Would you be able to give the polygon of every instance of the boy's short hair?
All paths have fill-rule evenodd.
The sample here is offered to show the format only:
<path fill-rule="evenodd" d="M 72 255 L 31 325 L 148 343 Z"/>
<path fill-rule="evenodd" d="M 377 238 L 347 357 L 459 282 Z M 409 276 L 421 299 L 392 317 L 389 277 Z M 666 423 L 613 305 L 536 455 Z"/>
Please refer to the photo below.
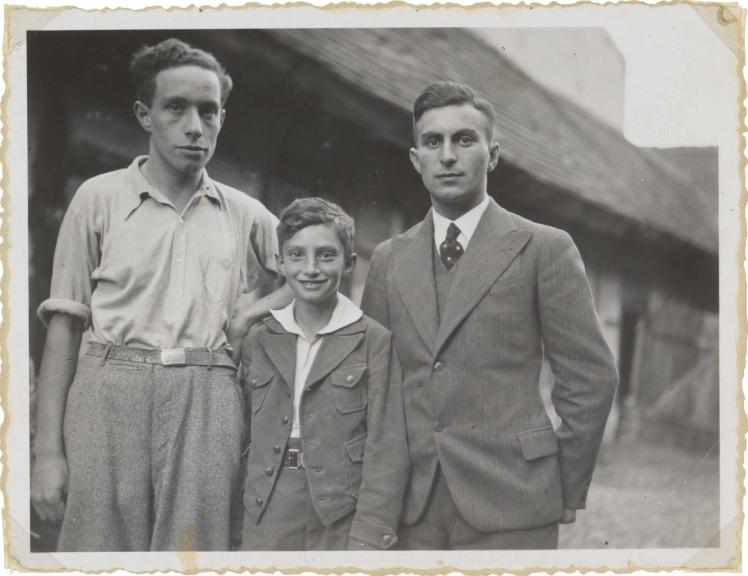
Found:
<path fill-rule="evenodd" d="M 493 140 L 493 132 L 496 119 L 495 111 L 490 102 L 475 92 L 470 86 L 450 81 L 442 81 L 430 85 L 424 89 L 415 101 L 413 107 L 413 127 L 415 136 L 415 125 L 424 113 L 432 109 L 453 105 L 469 104 L 482 113 L 489 121 L 487 134 L 489 142 Z"/>
<path fill-rule="evenodd" d="M 343 247 L 346 261 L 348 261 L 353 253 L 353 246 L 355 230 L 354 221 L 340 206 L 332 202 L 316 197 L 297 198 L 281 212 L 277 232 L 279 251 L 282 251 L 284 243 L 301 230 L 307 227 L 317 225 L 326 225 L 333 228 Z"/>
<path fill-rule="evenodd" d="M 130 64 L 130 71 L 133 83 L 136 89 L 137 99 L 147 105 L 151 106 L 155 88 L 156 75 L 164 70 L 184 66 L 193 65 L 215 72 L 219 80 L 221 93 L 221 104 L 224 105 L 233 87 L 233 81 L 224 68 L 213 55 L 175 38 L 169 38 L 153 46 L 144 46 L 133 55 Z"/>

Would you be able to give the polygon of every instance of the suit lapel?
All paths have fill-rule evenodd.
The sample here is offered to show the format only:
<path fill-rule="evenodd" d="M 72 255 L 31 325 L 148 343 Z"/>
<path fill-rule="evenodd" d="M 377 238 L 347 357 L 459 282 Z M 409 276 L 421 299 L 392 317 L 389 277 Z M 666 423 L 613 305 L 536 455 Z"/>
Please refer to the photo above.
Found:
<path fill-rule="evenodd" d="M 364 325 L 362 320 L 359 320 L 333 333 L 324 336 L 319 350 L 315 358 L 304 386 L 310 387 L 318 383 L 345 360 L 358 346 L 364 337 Z"/>
<path fill-rule="evenodd" d="M 468 246 L 455 271 L 456 276 L 451 287 L 439 328 L 433 354 L 437 355 L 450 335 L 509 266 L 531 237 L 531 232 L 517 229 L 508 213 L 491 200 L 474 233 Z"/>
<path fill-rule="evenodd" d="M 275 319 L 270 319 L 266 321 L 270 331 L 260 334 L 259 339 L 260 343 L 274 367 L 285 381 L 291 390 L 293 390 L 295 377 L 296 361 L 296 335 L 287 332 L 283 330 Z"/>
<path fill-rule="evenodd" d="M 435 341 L 438 324 L 438 308 L 433 267 L 433 220 L 430 211 L 426 217 L 411 234 L 393 244 L 393 253 L 397 259 L 393 271 L 397 288 L 419 334 L 428 347 L 432 348 Z"/>

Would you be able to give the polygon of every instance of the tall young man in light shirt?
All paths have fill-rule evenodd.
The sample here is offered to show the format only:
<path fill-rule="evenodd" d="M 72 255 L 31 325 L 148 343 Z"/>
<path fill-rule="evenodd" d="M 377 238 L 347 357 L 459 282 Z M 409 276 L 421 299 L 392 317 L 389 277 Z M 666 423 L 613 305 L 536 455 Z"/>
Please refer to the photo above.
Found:
<path fill-rule="evenodd" d="M 224 105 L 232 87 L 230 77 L 212 55 L 171 38 L 135 53 L 130 67 L 138 93 L 133 112 L 149 137 L 149 156 L 137 157 L 128 168 L 97 176 L 82 185 L 71 202 L 61 228 L 56 249 L 50 298 L 41 304 L 38 315 L 49 325 L 39 378 L 38 423 L 31 494 L 33 505 L 43 520 L 63 519 L 58 547 L 60 551 L 199 550 L 229 549 L 231 503 L 239 488 L 239 463 L 244 428 L 242 395 L 236 379 L 236 368 L 226 350 L 229 318 L 241 295 L 275 279 L 275 218 L 259 202 L 237 190 L 211 180 L 204 168 L 213 154 L 225 114 Z M 290 301 L 285 288 L 241 311 L 243 324 L 263 316 L 270 306 Z M 82 332 L 91 327 L 91 340 L 87 353 L 77 361 Z"/>
<path fill-rule="evenodd" d="M 573 241 L 565 232 L 526 220 L 499 207 L 487 194 L 487 177 L 499 160 L 499 147 L 493 136 L 495 114 L 491 104 L 464 85 L 444 81 L 427 87 L 413 105 L 415 144 L 409 155 L 430 196 L 432 208 L 424 220 L 406 232 L 379 245 L 374 252 L 362 302 L 363 311 L 390 328 L 402 364 L 407 433 L 412 471 L 399 536 L 401 549 L 504 549 L 557 547 L 558 522 L 573 522 L 576 510 L 583 507 L 617 380 L 613 357 L 600 332 L 582 261 Z M 551 398 L 563 424 L 554 431 L 540 397 L 539 375 L 543 356 L 549 359 L 556 381 Z"/>

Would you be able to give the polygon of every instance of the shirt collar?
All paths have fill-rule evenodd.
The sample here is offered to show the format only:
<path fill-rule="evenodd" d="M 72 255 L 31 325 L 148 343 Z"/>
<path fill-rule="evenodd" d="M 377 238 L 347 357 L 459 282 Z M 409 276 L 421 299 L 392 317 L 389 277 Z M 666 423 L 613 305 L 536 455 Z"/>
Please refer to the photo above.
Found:
<path fill-rule="evenodd" d="M 336 306 L 327 325 L 317 332 L 316 336 L 320 336 L 334 332 L 352 324 L 361 318 L 363 314 L 360 308 L 344 295 L 338 292 Z M 305 338 L 304 332 L 295 320 L 295 299 L 287 306 L 278 310 L 270 310 L 270 312 L 286 331 Z"/>
<path fill-rule="evenodd" d="M 434 228 L 434 238 L 437 248 L 446 239 L 447 229 L 452 221 L 460 230 L 460 234 L 458 238 L 463 244 L 463 248 L 466 248 L 482 216 L 489 204 L 489 198 L 487 194 L 482 202 L 455 220 L 451 220 L 439 214 L 432 209 Z"/>
<path fill-rule="evenodd" d="M 142 166 L 148 158 L 147 154 L 135 158 L 127 169 L 127 175 L 131 183 L 132 197 L 133 195 L 131 208 L 128 213 L 128 217 L 141 205 L 145 196 L 149 196 L 165 203 L 165 197 L 147 180 L 142 172 Z M 205 196 L 217 202 L 222 208 L 225 204 L 223 194 L 208 175 L 207 170 L 203 169 L 200 185 L 195 194 L 197 196 Z"/>

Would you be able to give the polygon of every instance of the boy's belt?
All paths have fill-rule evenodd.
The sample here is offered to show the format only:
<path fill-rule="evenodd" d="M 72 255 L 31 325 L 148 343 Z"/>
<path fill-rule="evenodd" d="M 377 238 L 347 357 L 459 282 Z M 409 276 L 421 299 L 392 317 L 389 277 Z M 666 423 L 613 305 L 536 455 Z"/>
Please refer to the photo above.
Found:
<path fill-rule="evenodd" d="M 116 345 L 110 345 L 92 342 L 88 346 L 87 354 L 105 359 L 122 360 L 167 366 L 213 366 L 237 368 L 226 352 L 222 351 L 213 351 L 206 348 L 185 348 L 160 350 L 135 348 Z"/>
<path fill-rule="evenodd" d="M 289 438 L 288 446 L 285 452 L 283 460 L 283 466 L 293 470 L 297 470 L 305 468 L 303 458 L 303 452 L 301 448 L 301 440 L 298 438 Z"/>

